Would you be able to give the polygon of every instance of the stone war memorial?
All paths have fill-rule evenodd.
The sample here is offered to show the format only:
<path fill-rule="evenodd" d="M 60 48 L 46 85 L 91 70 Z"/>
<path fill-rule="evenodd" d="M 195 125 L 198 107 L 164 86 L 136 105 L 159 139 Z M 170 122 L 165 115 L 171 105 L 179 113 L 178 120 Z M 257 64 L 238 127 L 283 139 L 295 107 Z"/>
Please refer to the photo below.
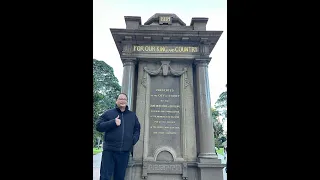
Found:
<path fill-rule="evenodd" d="M 221 36 L 222 31 L 206 31 L 207 18 L 192 18 L 189 27 L 175 14 L 156 13 L 142 25 L 140 16 L 125 16 L 126 29 L 110 29 L 124 67 L 123 72 L 122 91 L 128 95 L 128 105 L 130 110 L 135 111 L 141 124 L 141 130 L 140 139 L 134 147 L 133 154 L 126 171 L 126 180 L 180 180 L 184 179 L 193 180 L 222 180 L 224 165 L 214 152 L 215 147 L 210 107 L 211 108 L 208 72 L 208 65 L 211 59 L 210 54 Z"/>

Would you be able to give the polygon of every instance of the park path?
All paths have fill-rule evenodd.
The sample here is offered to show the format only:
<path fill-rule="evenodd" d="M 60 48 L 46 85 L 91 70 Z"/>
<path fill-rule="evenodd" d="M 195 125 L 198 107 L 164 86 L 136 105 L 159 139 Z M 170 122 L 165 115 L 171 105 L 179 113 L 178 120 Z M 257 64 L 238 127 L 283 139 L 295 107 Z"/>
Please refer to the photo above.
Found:
<path fill-rule="evenodd" d="M 93 155 L 93 180 L 99 180 L 100 174 L 100 167 L 101 163 L 102 153 L 97 153 L 99 154 Z"/>

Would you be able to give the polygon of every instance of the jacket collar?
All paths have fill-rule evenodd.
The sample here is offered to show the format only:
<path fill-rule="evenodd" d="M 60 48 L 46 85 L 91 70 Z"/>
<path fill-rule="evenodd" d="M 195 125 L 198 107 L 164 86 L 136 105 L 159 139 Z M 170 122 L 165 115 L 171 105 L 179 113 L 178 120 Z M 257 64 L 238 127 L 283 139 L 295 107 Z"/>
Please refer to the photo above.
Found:
<path fill-rule="evenodd" d="M 116 110 L 119 112 L 121 112 L 121 111 L 117 105 L 115 105 Z M 127 104 L 124 112 L 128 111 L 128 106 Z"/>

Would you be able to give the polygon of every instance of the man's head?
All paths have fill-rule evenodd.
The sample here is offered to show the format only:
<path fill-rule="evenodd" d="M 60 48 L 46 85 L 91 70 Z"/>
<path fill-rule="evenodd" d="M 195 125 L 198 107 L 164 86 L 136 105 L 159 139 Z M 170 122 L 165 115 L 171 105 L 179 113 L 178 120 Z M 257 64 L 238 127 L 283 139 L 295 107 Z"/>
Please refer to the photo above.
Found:
<path fill-rule="evenodd" d="M 124 93 L 120 93 L 117 98 L 116 103 L 119 108 L 125 108 L 126 107 L 128 102 L 127 95 Z"/>

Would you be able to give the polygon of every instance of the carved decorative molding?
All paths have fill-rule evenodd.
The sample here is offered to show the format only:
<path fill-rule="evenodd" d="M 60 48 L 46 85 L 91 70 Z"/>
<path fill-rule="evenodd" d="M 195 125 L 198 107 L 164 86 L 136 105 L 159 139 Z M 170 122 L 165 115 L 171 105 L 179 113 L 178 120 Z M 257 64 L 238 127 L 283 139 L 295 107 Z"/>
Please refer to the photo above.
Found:
<path fill-rule="evenodd" d="M 132 44 L 126 44 L 124 45 L 123 46 L 123 50 L 122 51 L 123 53 L 132 54 Z"/>
<path fill-rule="evenodd" d="M 123 67 L 126 66 L 134 66 L 137 62 L 136 58 L 122 58 L 123 66 Z"/>
<path fill-rule="evenodd" d="M 195 59 L 194 64 L 196 67 L 208 67 L 208 63 L 209 64 L 211 60 L 211 56 L 210 58 L 199 59 Z"/>
<path fill-rule="evenodd" d="M 184 79 L 185 83 L 185 87 L 183 88 L 186 88 L 190 83 L 188 79 L 187 72 L 187 67 L 184 67 L 183 70 L 177 70 L 173 69 L 170 65 L 170 61 L 161 61 L 162 64 L 161 65 L 158 69 L 154 70 L 151 70 L 146 67 L 142 68 L 144 69 L 144 75 L 142 80 L 141 83 L 144 87 L 146 87 L 146 83 L 147 73 L 151 76 L 163 75 L 164 76 L 172 75 L 173 76 L 180 76 L 184 74 L 185 73 Z"/>
<path fill-rule="evenodd" d="M 188 179 L 188 175 L 187 171 L 188 167 L 188 163 L 186 162 L 176 162 L 172 163 L 164 162 L 157 162 L 143 161 L 142 170 L 142 179 L 146 179 L 148 178 L 148 174 L 180 174 L 184 180 Z"/>

